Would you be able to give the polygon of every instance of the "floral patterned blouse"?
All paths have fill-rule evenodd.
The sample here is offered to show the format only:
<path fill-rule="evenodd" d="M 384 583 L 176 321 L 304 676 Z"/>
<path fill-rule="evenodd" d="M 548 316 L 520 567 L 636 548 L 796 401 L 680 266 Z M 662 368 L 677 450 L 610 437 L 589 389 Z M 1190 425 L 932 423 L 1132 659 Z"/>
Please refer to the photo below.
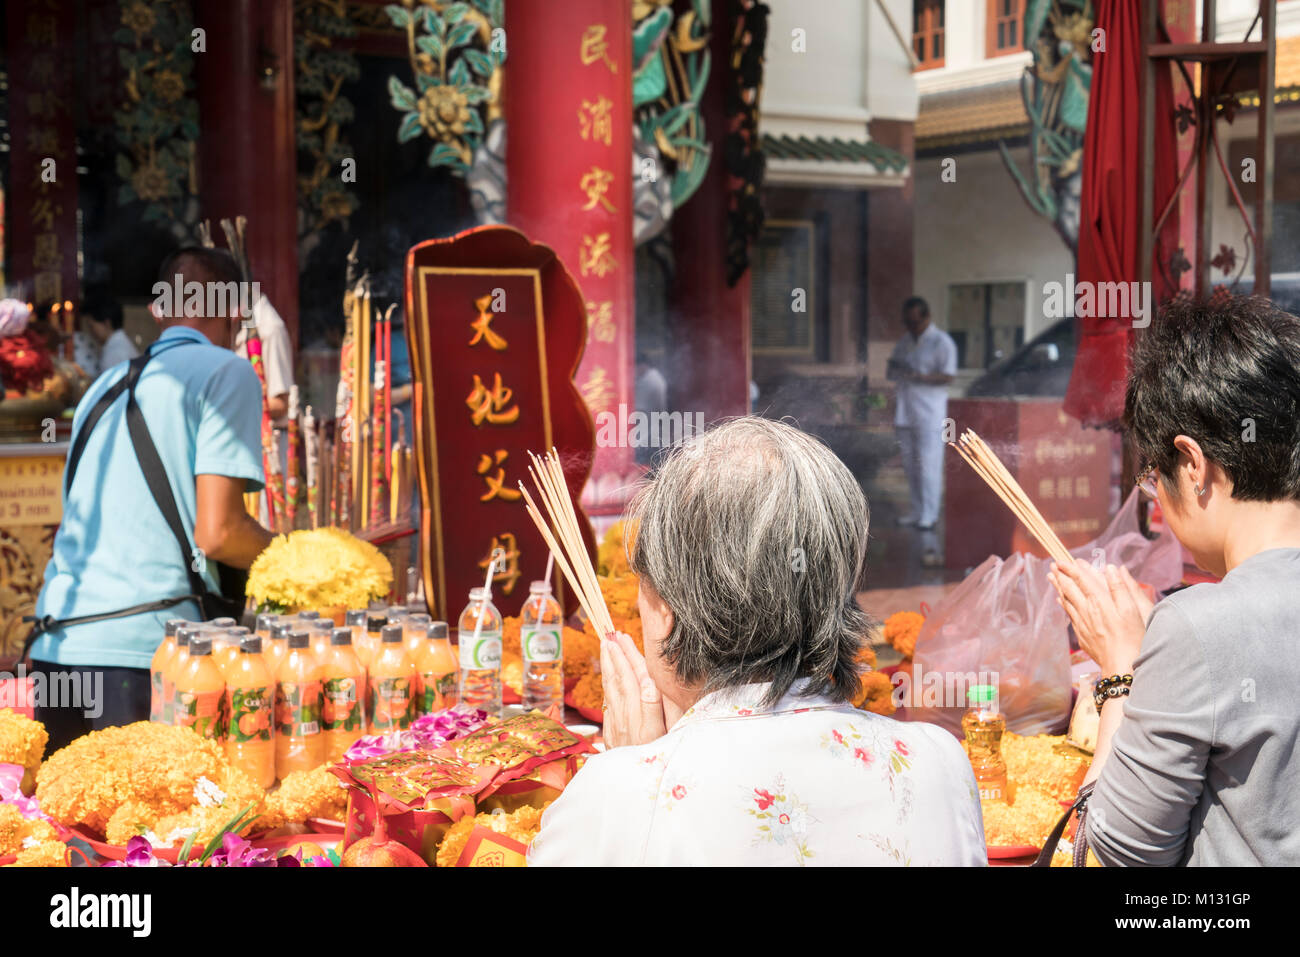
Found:
<path fill-rule="evenodd" d="M 735 866 L 816 865 L 985 865 L 987 861 L 980 806 L 972 769 L 960 743 L 944 730 L 929 724 L 899 722 L 823 698 L 798 696 L 800 682 L 774 708 L 761 707 L 766 683 L 707 694 L 663 737 L 647 745 L 622 747 L 591 758 L 546 813 L 529 853 L 529 865 L 714 865 Z"/>

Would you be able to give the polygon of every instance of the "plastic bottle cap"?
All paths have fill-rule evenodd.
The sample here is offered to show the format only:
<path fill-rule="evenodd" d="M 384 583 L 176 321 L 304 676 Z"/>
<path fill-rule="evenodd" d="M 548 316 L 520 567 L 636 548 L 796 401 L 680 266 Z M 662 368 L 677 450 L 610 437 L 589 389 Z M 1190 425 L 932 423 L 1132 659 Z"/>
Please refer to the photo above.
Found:
<path fill-rule="evenodd" d="M 310 646 L 310 633 L 306 631 L 294 631 L 289 634 L 288 645 L 290 649 L 295 648 L 302 649 Z"/>
<path fill-rule="evenodd" d="M 385 610 L 386 606 L 384 602 L 380 600 L 374 600 L 369 603 L 367 607 L 367 611 L 372 612 L 382 612 Z"/>
<path fill-rule="evenodd" d="M 255 635 L 249 635 L 242 638 L 240 645 L 240 652 L 246 654 L 260 654 L 262 650 L 262 640 L 261 636 Z"/>
<path fill-rule="evenodd" d="M 545 580 L 538 580 L 530 583 L 529 589 L 530 594 L 549 593 L 553 590 L 550 582 Z"/>
<path fill-rule="evenodd" d="M 449 638 L 449 627 L 447 622 L 443 621 L 434 621 L 429 625 L 427 630 L 428 638 L 434 640 L 440 640 Z"/>
<path fill-rule="evenodd" d="M 177 645 L 187 647 L 192 638 L 198 633 L 198 630 L 189 623 L 178 627 L 176 633 Z"/>
<path fill-rule="evenodd" d="M 275 616 L 268 613 L 263 613 L 256 616 L 256 630 L 261 631 L 265 630 L 269 631 L 272 626 L 275 622 Z"/>
<path fill-rule="evenodd" d="M 400 624 L 391 624 L 384 626 L 381 632 L 382 641 L 387 643 L 402 642 L 404 631 Z"/>
<path fill-rule="evenodd" d="M 387 612 L 390 619 L 395 616 L 402 616 L 409 613 L 407 606 L 398 604 L 394 605 L 388 606 Z"/>
<path fill-rule="evenodd" d="M 211 620 L 210 625 L 217 627 L 234 627 L 237 623 L 235 619 L 230 617 L 222 617 Z"/>
<path fill-rule="evenodd" d="M 968 703 L 972 705 L 993 703 L 998 699 L 997 687 L 993 685 L 977 685 L 970 687 L 967 691 L 967 695 Z"/>
<path fill-rule="evenodd" d="M 295 616 L 300 620 L 315 620 L 321 618 L 319 611 L 309 610 L 301 611 Z"/>
<path fill-rule="evenodd" d="M 252 633 L 247 627 L 240 626 L 238 627 L 230 628 L 226 631 L 229 635 L 240 640 Z"/>
<path fill-rule="evenodd" d="M 174 637 L 177 633 L 179 628 L 191 624 L 187 619 L 168 619 L 165 624 L 165 637 Z"/>
<path fill-rule="evenodd" d="M 480 586 L 470 589 L 469 596 L 470 601 L 480 602 L 489 597 L 486 589 Z"/>
<path fill-rule="evenodd" d="M 329 619 L 318 619 L 310 622 L 308 626 L 309 631 L 316 633 L 332 633 L 335 627 L 333 620 Z"/>
<path fill-rule="evenodd" d="M 431 618 L 428 614 L 420 613 L 415 613 L 406 615 L 406 622 L 417 627 L 426 626 L 431 622 Z"/>
<path fill-rule="evenodd" d="M 352 645 L 352 632 L 350 628 L 335 628 L 332 632 L 330 640 L 331 645 L 337 646 Z"/>
<path fill-rule="evenodd" d="M 367 618 L 367 632 L 375 632 L 379 631 L 385 627 L 387 623 L 387 618 L 381 615 L 378 616 L 372 615 Z"/>
<path fill-rule="evenodd" d="M 350 610 L 346 612 L 345 622 L 347 626 L 358 626 L 365 627 L 368 613 L 364 610 Z"/>
<path fill-rule="evenodd" d="M 189 647 L 189 653 L 192 657 L 210 655 L 212 650 L 212 642 L 210 638 L 204 637 L 196 637 L 191 639 Z"/>
<path fill-rule="evenodd" d="M 291 625 L 286 622 L 279 622 L 271 626 L 271 638 L 274 640 L 282 640 L 287 638 L 291 629 Z"/>

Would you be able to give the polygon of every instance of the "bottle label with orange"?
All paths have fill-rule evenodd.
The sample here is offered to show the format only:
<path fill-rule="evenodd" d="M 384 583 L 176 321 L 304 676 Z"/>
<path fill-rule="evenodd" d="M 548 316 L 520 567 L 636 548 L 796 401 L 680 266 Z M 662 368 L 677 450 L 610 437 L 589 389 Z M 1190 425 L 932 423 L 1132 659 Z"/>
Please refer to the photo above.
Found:
<path fill-rule="evenodd" d="M 150 720 L 154 722 L 162 722 L 164 709 L 163 700 L 163 676 L 160 670 L 151 670 L 151 695 Z"/>
<path fill-rule="evenodd" d="M 431 714 L 454 705 L 458 676 L 455 671 L 444 674 L 425 672 L 420 674 L 420 698 L 418 710 L 421 714 Z"/>
<path fill-rule="evenodd" d="M 404 677 L 371 678 L 371 703 L 372 723 L 375 728 L 380 730 L 403 729 L 409 727 L 412 717 L 414 698 L 411 679 Z"/>
<path fill-rule="evenodd" d="M 241 743 L 257 740 L 271 741 L 272 695 L 270 687 L 227 688 L 225 708 L 229 723 L 228 740 Z"/>
<path fill-rule="evenodd" d="M 351 731 L 362 728 L 362 719 L 358 693 L 358 680 L 354 677 L 343 676 L 328 679 L 323 682 L 322 703 L 322 731 Z"/>
<path fill-rule="evenodd" d="M 225 725 L 224 690 L 218 690 L 199 692 L 177 690 L 175 695 L 173 711 L 175 726 L 190 727 L 203 738 L 218 739 L 224 737 Z"/>
<path fill-rule="evenodd" d="M 320 733 L 322 683 L 318 680 L 307 682 L 282 682 L 277 686 L 276 699 L 276 721 L 278 734 L 288 737 L 302 737 Z"/>

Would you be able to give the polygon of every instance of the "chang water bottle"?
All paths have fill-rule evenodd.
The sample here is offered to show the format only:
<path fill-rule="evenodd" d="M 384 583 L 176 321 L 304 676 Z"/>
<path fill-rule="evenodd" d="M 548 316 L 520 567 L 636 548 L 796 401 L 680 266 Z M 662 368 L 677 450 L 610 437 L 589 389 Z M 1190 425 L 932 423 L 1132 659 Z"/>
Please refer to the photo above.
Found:
<path fill-rule="evenodd" d="M 460 674 L 459 685 L 459 700 L 468 707 L 480 709 L 493 716 L 499 716 L 502 708 L 502 690 L 500 670 L 502 637 L 502 618 L 485 589 L 477 586 L 468 593 L 470 601 L 460 616 L 458 628 Z"/>
<path fill-rule="evenodd" d="M 563 706 L 564 681 L 562 655 L 562 610 L 553 595 L 550 582 L 542 580 L 530 583 L 529 596 L 520 614 L 522 656 L 524 661 L 522 706 L 526 709 L 546 710 L 553 705 Z"/>

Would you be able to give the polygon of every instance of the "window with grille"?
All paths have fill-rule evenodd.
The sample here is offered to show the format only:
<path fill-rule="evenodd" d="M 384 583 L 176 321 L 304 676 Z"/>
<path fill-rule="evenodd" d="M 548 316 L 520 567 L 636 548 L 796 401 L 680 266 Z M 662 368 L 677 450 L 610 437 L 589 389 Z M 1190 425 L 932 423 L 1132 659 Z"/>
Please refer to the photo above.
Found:
<path fill-rule="evenodd" d="M 1025 0 L 988 0 L 988 14 L 986 38 L 986 56 L 992 57 L 1020 51 L 1023 47 L 1024 14 Z"/>
<path fill-rule="evenodd" d="M 919 63 L 918 69 L 926 69 L 944 66 L 944 0 L 913 0 L 913 50 Z"/>

